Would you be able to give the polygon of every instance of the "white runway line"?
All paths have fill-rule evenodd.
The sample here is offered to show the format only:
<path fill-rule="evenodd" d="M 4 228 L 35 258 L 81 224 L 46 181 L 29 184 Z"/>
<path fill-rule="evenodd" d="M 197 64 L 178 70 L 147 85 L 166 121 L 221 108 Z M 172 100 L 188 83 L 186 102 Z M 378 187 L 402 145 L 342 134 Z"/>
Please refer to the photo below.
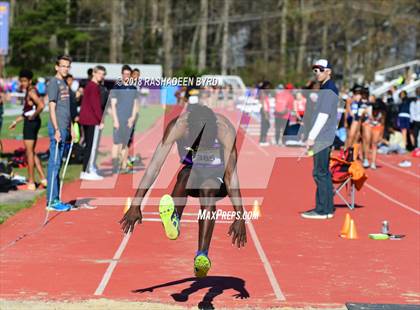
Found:
<path fill-rule="evenodd" d="M 393 198 L 389 196 L 380 190 L 367 183 L 365 183 L 365 187 L 366 186 L 370 189 L 383 197 L 396 204 L 403 208 L 404 208 L 418 215 L 420 215 L 420 211 L 416 210 L 415 209 L 408 206 L 401 202 L 400 202 Z"/>
<path fill-rule="evenodd" d="M 161 219 L 159 218 L 143 218 L 142 221 L 149 222 L 161 222 Z M 181 223 L 198 223 L 198 220 L 185 219 L 181 219 Z M 230 224 L 233 222 L 231 221 L 216 220 L 216 224 Z"/>
<path fill-rule="evenodd" d="M 395 170 L 406 174 L 409 175 L 413 176 L 420 179 L 420 175 L 417 174 L 407 170 L 405 170 L 401 168 L 395 166 L 379 159 L 377 159 L 378 163 L 380 163 L 382 165 L 386 166 Z"/>
<path fill-rule="evenodd" d="M 263 249 L 256 232 L 253 226 L 252 222 L 248 222 L 248 227 L 253 241 L 263 265 L 277 300 L 284 301 L 286 300 L 281 290 L 278 282 L 275 276 L 270 263 Z"/>
<path fill-rule="evenodd" d="M 117 264 L 125 248 L 126 247 L 131 236 L 131 233 L 127 233 L 124 237 L 119 246 L 113 257 L 113 258 L 103 276 L 101 281 L 96 290 L 94 294 L 95 296 L 99 296 L 102 295 L 108 283 Z M 145 203 L 141 206 L 141 211 L 143 211 L 144 207 L 147 203 L 148 196 L 144 197 Z"/>
<path fill-rule="evenodd" d="M 129 234 L 126 234 L 115 253 L 113 258 L 104 274 L 102 279 L 94 294 L 94 295 L 98 296 L 102 295 L 107 285 L 116 266 L 130 238 L 131 234 L 132 233 L 127 233 Z"/>

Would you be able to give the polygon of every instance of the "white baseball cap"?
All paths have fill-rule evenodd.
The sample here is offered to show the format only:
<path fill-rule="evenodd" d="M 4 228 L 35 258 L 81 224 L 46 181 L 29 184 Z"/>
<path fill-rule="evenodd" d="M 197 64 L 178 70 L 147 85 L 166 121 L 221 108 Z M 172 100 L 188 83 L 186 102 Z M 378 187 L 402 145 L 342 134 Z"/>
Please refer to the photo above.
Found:
<path fill-rule="evenodd" d="M 325 59 L 321 59 L 317 60 L 313 65 L 312 68 L 319 68 L 326 69 L 324 68 L 332 69 L 332 67 L 329 61 Z"/>

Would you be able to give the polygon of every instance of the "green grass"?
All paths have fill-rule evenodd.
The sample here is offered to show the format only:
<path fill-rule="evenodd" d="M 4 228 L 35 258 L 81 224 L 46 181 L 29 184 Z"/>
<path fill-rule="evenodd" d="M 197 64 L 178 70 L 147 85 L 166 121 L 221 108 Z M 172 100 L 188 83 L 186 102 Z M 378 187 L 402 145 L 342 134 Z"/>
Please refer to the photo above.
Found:
<path fill-rule="evenodd" d="M 30 207 L 35 203 L 37 199 L 43 195 L 45 195 L 45 190 L 41 193 L 40 193 L 32 199 L 19 202 L 20 203 L 13 203 L 7 204 L 9 203 L 0 204 L 0 224 L 4 223 L 6 220 L 21 210 Z M 75 165 L 70 165 L 68 166 L 64 180 L 64 183 L 70 182 L 78 178 L 83 165 L 77 164 Z M 18 175 L 27 177 L 27 168 L 14 168 L 13 172 Z M 43 162 L 44 170 L 45 175 L 47 172 L 46 166 L 46 162 Z M 41 181 L 40 180 L 36 172 L 37 181 Z"/>
<path fill-rule="evenodd" d="M 36 200 L 37 197 L 35 197 L 31 200 L 28 200 L 17 203 L 0 205 L 0 224 L 2 224 L 9 218 L 18 212 L 24 209 L 32 206 Z"/>
<path fill-rule="evenodd" d="M 136 126 L 136 132 L 144 132 L 153 125 L 158 118 L 164 113 L 164 107 L 157 105 L 145 108 L 141 110 Z M 0 204 L 0 224 L 4 223 L 9 218 L 21 210 L 32 206 L 36 201 L 39 196 L 45 195 L 45 191 L 30 200 L 23 201 L 18 203 L 8 204 Z M 4 117 L 2 134 L 2 138 L 7 139 L 16 139 L 22 136 L 22 127 L 23 123 L 20 123 L 14 131 L 7 130 L 7 128 L 16 117 L 12 116 Z M 66 172 L 64 183 L 70 182 L 78 178 L 83 165 L 77 164 L 75 165 L 69 165 Z M 48 118 L 48 113 L 44 112 L 41 114 L 42 126 L 39 133 L 40 138 L 48 136 L 47 128 Z M 104 134 L 112 134 L 112 128 L 111 119 L 108 118 L 105 125 Z M 27 177 L 27 168 L 14 168 L 13 170 L 15 174 Z M 47 174 L 47 162 L 42 162 L 45 174 Z M 38 182 L 40 181 L 37 172 L 35 174 Z"/>
<path fill-rule="evenodd" d="M 138 119 L 135 126 L 135 132 L 140 133 L 144 132 L 154 124 L 157 118 L 159 118 L 165 111 L 163 106 L 159 105 L 151 106 L 145 108 L 141 108 Z M 111 135 L 113 131 L 112 120 L 111 116 L 107 115 L 105 119 L 104 125 L 104 129 L 102 134 L 106 136 Z"/>

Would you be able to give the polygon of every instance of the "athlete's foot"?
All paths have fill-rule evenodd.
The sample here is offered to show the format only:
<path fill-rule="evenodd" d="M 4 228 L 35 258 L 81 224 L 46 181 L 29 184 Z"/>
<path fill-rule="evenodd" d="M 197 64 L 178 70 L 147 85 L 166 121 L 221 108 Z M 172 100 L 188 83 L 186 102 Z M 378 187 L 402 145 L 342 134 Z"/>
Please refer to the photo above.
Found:
<path fill-rule="evenodd" d="M 177 213 L 175 208 L 175 204 L 172 197 L 167 194 L 161 198 L 159 206 L 159 212 L 165 231 L 166 235 L 169 239 L 174 240 L 178 238 L 180 231 L 180 221 Z"/>
<path fill-rule="evenodd" d="M 36 186 L 35 183 L 31 182 L 32 183 L 28 183 L 27 186 L 27 190 L 34 191 L 36 190 Z"/>
<path fill-rule="evenodd" d="M 196 277 L 201 278 L 206 277 L 209 270 L 210 270 L 211 266 L 211 262 L 207 255 L 207 253 L 202 251 L 199 251 L 196 256 L 194 260 L 194 273 Z"/>
<path fill-rule="evenodd" d="M 368 159 L 365 158 L 363 161 L 363 166 L 364 168 L 368 168 L 369 167 L 369 163 Z"/>

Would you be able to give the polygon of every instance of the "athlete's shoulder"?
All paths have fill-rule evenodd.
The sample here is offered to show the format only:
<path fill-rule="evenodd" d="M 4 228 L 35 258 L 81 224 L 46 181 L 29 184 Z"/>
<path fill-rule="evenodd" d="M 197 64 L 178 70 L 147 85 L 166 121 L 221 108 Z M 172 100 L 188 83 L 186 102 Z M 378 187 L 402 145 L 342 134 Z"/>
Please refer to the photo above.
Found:
<path fill-rule="evenodd" d="M 234 141 L 236 137 L 236 131 L 233 125 L 228 118 L 222 115 L 217 113 L 216 115 L 218 130 L 218 136 L 219 140 L 224 141 L 228 143 L 227 141 Z"/>

